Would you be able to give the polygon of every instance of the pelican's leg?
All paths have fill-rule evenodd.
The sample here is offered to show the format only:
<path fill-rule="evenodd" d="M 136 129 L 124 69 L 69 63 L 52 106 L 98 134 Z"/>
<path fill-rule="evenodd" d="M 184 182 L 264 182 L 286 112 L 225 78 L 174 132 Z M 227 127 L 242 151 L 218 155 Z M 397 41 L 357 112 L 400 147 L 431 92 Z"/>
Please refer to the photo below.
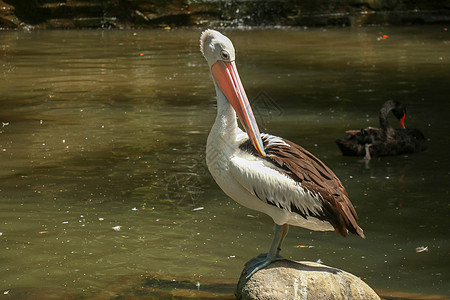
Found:
<path fill-rule="evenodd" d="M 289 225 L 288 224 L 284 224 L 283 226 L 282 224 L 282 236 L 278 246 L 277 251 L 276 257 L 277 259 L 281 259 L 282 258 L 279 254 L 280 250 L 281 252 L 281 248 L 282 242 L 283 242 L 285 238 L 288 233 L 289 229 Z"/>
<path fill-rule="evenodd" d="M 288 224 L 280 225 L 275 224 L 274 229 L 274 236 L 271 245 L 267 254 L 261 254 L 257 257 L 252 259 L 246 263 L 244 270 L 244 274 L 246 274 L 246 278 L 250 277 L 257 271 L 267 266 L 274 261 L 282 259 L 279 253 L 281 249 L 281 245 L 284 239 L 288 232 L 289 226 Z"/>

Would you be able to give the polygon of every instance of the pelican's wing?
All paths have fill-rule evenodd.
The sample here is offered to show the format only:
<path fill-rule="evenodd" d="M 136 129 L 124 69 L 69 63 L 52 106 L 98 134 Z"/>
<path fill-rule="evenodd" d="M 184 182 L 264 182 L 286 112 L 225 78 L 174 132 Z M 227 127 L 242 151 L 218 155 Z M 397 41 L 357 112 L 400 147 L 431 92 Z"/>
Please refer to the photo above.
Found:
<path fill-rule="evenodd" d="M 295 212 L 306 218 L 310 216 L 318 218 L 323 218 L 322 204 L 320 200 L 314 197 L 305 189 L 282 171 L 282 169 L 277 170 L 276 166 L 259 159 L 257 160 L 250 160 L 239 157 L 233 157 L 229 164 L 231 173 L 236 180 L 248 191 L 263 201 L 289 211 Z"/>
<path fill-rule="evenodd" d="M 364 237 L 363 230 L 357 225 L 357 214 L 349 199 L 346 191 L 341 182 L 337 177 L 327 166 L 305 149 L 289 141 L 274 136 L 263 134 L 262 138 L 267 156 L 263 158 L 252 147 L 251 142 L 244 142 L 239 148 L 257 159 L 251 160 L 236 157 L 232 159 L 230 168 L 233 175 L 244 187 L 262 200 L 284 209 L 296 212 L 305 217 L 312 216 L 331 223 L 337 232 L 345 236 L 348 231 Z"/>

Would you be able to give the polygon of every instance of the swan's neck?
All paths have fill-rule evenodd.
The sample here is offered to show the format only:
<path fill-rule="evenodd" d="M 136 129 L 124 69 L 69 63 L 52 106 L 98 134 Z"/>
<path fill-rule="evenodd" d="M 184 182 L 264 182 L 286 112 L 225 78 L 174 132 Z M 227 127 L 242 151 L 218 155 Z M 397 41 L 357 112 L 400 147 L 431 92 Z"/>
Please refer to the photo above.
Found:
<path fill-rule="evenodd" d="M 391 110 L 395 108 L 391 105 L 383 105 L 383 106 L 380 110 L 379 118 L 380 126 L 384 133 L 389 136 L 393 135 L 395 131 L 389 123 L 388 120 L 388 115 Z"/>

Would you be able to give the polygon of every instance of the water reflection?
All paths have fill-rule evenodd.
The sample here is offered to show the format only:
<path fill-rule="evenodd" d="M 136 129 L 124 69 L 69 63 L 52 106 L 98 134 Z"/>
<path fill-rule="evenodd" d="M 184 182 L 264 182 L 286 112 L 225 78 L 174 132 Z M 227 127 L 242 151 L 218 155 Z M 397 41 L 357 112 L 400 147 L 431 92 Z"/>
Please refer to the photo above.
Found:
<path fill-rule="evenodd" d="M 205 64 L 198 50 L 199 30 L 167 31 L 80 31 L 2 32 L 0 36 L 0 119 L 5 125 L 0 128 L 1 170 L 0 201 L 1 289 L 12 295 L 20 290 L 71 292 L 81 295 L 95 294 L 125 277 L 142 274 L 158 278 L 175 277 L 197 282 L 198 277 L 231 281 L 238 276 L 245 261 L 266 250 L 271 238 L 271 219 L 241 207 L 226 197 L 213 182 L 204 165 L 204 145 L 215 116 L 214 90 Z M 448 158 L 446 154 L 449 125 L 446 119 L 449 72 L 448 35 L 438 27 L 402 28 L 387 28 L 389 39 L 377 40 L 380 28 L 338 29 L 229 31 L 238 51 L 238 68 L 249 97 L 256 106 L 261 127 L 269 132 L 295 141 L 320 157 L 340 176 L 357 208 L 367 239 L 343 238 L 333 233 L 314 233 L 294 228 L 284 244 L 283 255 L 300 260 L 322 260 L 325 264 L 344 269 L 361 277 L 374 287 L 385 291 L 385 295 L 397 291 L 449 295 L 444 263 L 448 253 Z M 357 159 L 341 156 L 333 141 L 348 129 L 377 125 L 379 104 L 392 97 L 408 106 L 407 126 L 420 128 L 431 141 L 427 152 L 404 156 L 373 159 L 367 167 Z M 428 251 L 417 253 L 415 248 L 428 246 Z"/>

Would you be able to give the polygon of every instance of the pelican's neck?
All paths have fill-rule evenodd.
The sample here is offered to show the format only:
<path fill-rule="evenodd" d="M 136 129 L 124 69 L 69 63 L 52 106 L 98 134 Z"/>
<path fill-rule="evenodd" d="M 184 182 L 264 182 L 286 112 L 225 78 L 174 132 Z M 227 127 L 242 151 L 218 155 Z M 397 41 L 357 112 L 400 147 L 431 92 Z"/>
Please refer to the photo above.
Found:
<path fill-rule="evenodd" d="M 237 122 L 236 113 L 220 89 L 215 85 L 216 89 L 217 99 L 217 115 L 213 126 L 211 131 L 210 136 L 215 136 L 216 138 L 220 138 L 227 142 L 232 143 L 236 142 L 237 132 L 240 131 Z"/>
<path fill-rule="evenodd" d="M 217 115 L 213 126 L 207 138 L 206 153 L 206 161 L 208 168 L 212 175 L 216 180 L 220 180 L 220 177 L 228 167 L 228 162 L 238 148 L 236 144 L 237 140 L 237 135 L 239 128 L 237 124 L 236 114 L 231 105 L 218 87 L 216 85 L 217 101 Z"/>

